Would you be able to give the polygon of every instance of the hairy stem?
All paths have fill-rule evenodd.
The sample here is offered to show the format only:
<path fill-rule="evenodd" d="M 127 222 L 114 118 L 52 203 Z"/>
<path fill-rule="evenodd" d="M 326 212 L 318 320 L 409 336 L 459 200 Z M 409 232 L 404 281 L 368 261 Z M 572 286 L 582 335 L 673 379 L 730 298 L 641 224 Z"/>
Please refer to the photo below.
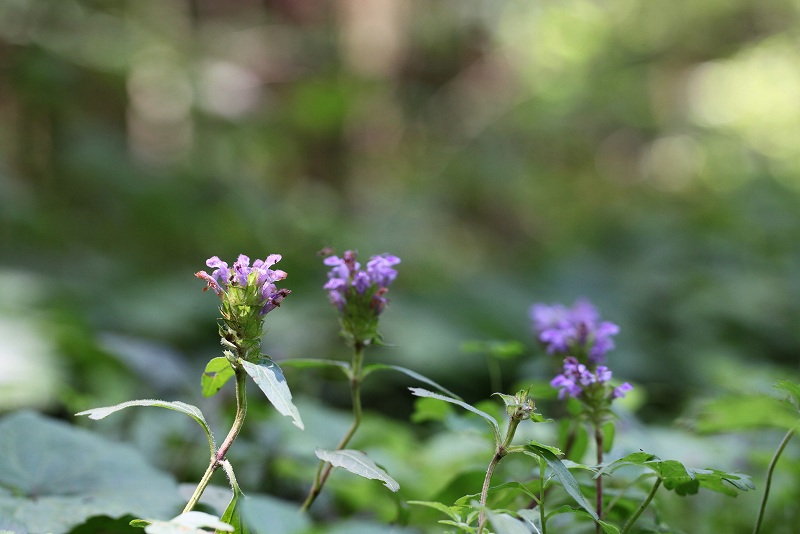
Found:
<path fill-rule="evenodd" d="M 596 457 L 598 468 L 599 469 L 603 461 L 603 455 L 604 437 L 601 422 L 596 422 L 594 426 L 596 450 Z M 596 511 L 598 519 L 602 519 L 603 505 L 603 477 L 601 473 L 596 479 Z M 601 534 L 601 526 L 598 520 L 595 527 L 596 534 Z"/>
<path fill-rule="evenodd" d="M 630 529 L 642 513 L 650 503 L 655 495 L 662 481 L 662 480 L 659 476 L 645 500 L 640 505 L 632 516 L 631 516 L 622 529 L 621 534 L 627 534 Z"/>
<path fill-rule="evenodd" d="M 784 436 L 769 464 L 767 474 L 764 494 L 761 503 L 756 523 L 754 527 L 753 534 L 759 534 L 761 527 L 770 490 L 773 473 L 777 463 L 783 451 L 795 433 L 795 429 L 790 429 Z"/>
<path fill-rule="evenodd" d="M 225 439 L 216 452 L 211 458 L 207 469 L 183 511 L 185 513 L 192 510 L 197 504 L 215 471 L 219 468 L 228 451 L 238 435 L 243 425 L 247 410 L 246 387 L 246 373 L 244 369 L 240 364 L 234 365 L 237 408 L 234 422 Z"/>
<path fill-rule="evenodd" d="M 495 453 L 487 469 L 487 472 L 483 483 L 480 500 L 481 510 L 479 514 L 479 518 L 477 534 L 481 534 L 484 530 L 487 517 L 486 518 L 485 508 L 493 474 L 500 460 L 509 452 L 508 448 L 513 439 L 517 426 L 521 420 L 513 418 L 510 419 L 506 435 L 503 441 L 497 443 Z"/>
<path fill-rule="evenodd" d="M 355 434 L 360 425 L 362 417 L 362 406 L 361 402 L 360 391 L 362 380 L 362 369 L 364 346 L 362 343 L 356 342 L 354 346 L 354 351 L 350 374 L 350 384 L 353 413 L 353 421 L 345 434 L 338 443 L 335 450 L 343 450 Z M 301 507 L 302 512 L 307 511 L 321 492 L 323 487 L 333 468 L 332 464 L 321 460 L 318 466 L 313 484 L 309 491 L 308 495 Z"/>

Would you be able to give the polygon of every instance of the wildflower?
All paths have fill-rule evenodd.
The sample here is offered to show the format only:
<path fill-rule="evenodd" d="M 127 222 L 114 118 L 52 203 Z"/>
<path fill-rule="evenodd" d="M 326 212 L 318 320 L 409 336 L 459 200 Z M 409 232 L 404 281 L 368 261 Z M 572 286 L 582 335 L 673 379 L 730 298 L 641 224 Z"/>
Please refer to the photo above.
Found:
<path fill-rule="evenodd" d="M 633 387 L 627 382 L 608 391 L 609 383 L 612 378 L 613 373 L 607 366 L 599 365 L 592 369 L 581 363 L 575 357 L 569 356 L 564 359 L 562 371 L 550 382 L 551 386 L 559 390 L 558 395 L 560 399 L 567 397 L 587 399 L 592 398 L 600 398 L 610 400 L 625 396 Z"/>
<path fill-rule="evenodd" d="M 592 364 L 604 362 L 606 353 L 614 348 L 613 338 L 619 331 L 619 327 L 612 322 L 601 321 L 596 308 L 587 300 L 577 300 L 570 309 L 560 304 L 553 305 L 535 304 L 530 308 L 530 317 L 533 322 L 533 327 L 539 341 L 544 344 L 548 353 L 565 355 L 570 354 L 585 355 Z"/>
<path fill-rule="evenodd" d="M 354 341 L 366 344 L 379 337 L 377 333 L 377 319 L 386 307 L 388 300 L 385 296 L 390 286 L 397 276 L 397 272 L 394 266 L 400 263 L 400 258 L 387 254 L 372 256 L 363 270 L 356 258 L 358 253 L 348 250 L 343 253 L 342 257 L 332 256 L 325 258 L 324 264 L 331 267 L 328 276 L 328 281 L 323 287 L 328 293 L 329 300 L 339 311 L 344 335 Z"/>
<path fill-rule="evenodd" d="M 210 289 L 221 299 L 220 311 L 222 318 L 220 325 L 220 334 L 225 346 L 233 350 L 226 350 L 226 355 L 232 362 L 241 357 L 249 361 L 258 356 L 263 327 L 264 316 L 277 307 L 290 294 L 290 290 L 277 288 L 276 283 L 286 278 L 287 273 L 277 269 L 271 269 L 282 257 L 278 254 L 269 255 L 265 260 L 256 259 L 250 266 L 250 258 L 242 253 L 231 267 L 215 255 L 206 261 L 207 266 L 214 269 L 210 274 L 202 270 L 194 275 L 207 283 L 205 290 Z"/>

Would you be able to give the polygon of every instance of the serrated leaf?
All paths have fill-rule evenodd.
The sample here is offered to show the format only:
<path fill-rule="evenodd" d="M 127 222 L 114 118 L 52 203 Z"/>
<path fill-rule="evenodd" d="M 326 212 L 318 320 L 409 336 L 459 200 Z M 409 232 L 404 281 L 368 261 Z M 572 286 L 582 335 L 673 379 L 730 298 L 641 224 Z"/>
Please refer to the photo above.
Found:
<path fill-rule="evenodd" d="M 365 376 L 370 373 L 377 370 L 393 370 L 407 375 L 412 378 L 435 388 L 444 394 L 449 396 L 455 399 L 463 401 L 461 397 L 442 386 L 436 382 L 412 370 L 400 366 L 378 363 L 365 366 L 363 370 Z"/>
<path fill-rule="evenodd" d="M 241 365 L 259 387 L 279 413 L 292 418 L 294 425 L 301 429 L 305 429 L 299 413 L 292 401 L 292 396 L 284 376 L 279 366 L 269 358 L 262 358 L 253 363 L 240 359 Z"/>
<path fill-rule="evenodd" d="M 500 441 L 500 431 L 499 426 L 495 418 L 488 414 L 463 401 L 442 395 L 420 388 L 408 388 L 415 395 L 421 397 L 428 397 L 455 404 L 469 411 L 478 415 L 487 421 L 491 425 L 496 439 Z"/>
<path fill-rule="evenodd" d="M 18 412 L 0 419 L 0 500 L 0 517 L 21 524 L 30 532 L 63 533 L 97 515 L 116 517 L 131 515 L 138 517 L 162 517 L 171 515 L 181 504 L 175 481 L 167 474 L 157 470 L 148 464 L 141 454 L 128 446 L 112 442 L 88 431 L 29 412 Z"/>
<path fill-rule="evenodd" d="M 690 469 L 695 477 L 703 488 L 725 494 L 735 498 L 738 494 L 736 490 L 743 491 L 755 490 L 755 486 L 749 476 L 739 473 L 729 473 L 714 469 Z"/>
<path fill-rule="evenodd" d="M 399 491 L 399 484 L 382 469 L 377 466 L 365 453 L 355 450 L 347 450 L 329 451 L 321 449 L 316 449 L 316 455 L 319 459 L 330 463 L 336 467 L 340 467 L 352 473 L 368 479 L 373 479 L 382 481 L 387 488 L 394 492 Z"/>
<path fill-rule="evenodd" d="M 524 446 L 523 452 L 531 456 L 543 458 L 547 464 L 552 470 L 566 491 L 593 519 L 598 520 L 597 513 L 589 502 L 582 494 L 579 484 L 567 468 L 550 449 L 537 445 L 536 442 L 530 442 Z"/>
<path fill-rule="evenodd" d="M 87 415 L 90 419 L 99 420 L 104 418 L 112 414 L 132 406 L 147 407 L 159 407 L 168 409 L 182 413 L 194 419 L 201 427 L 205 433 L 211 450 L 213 455 L 215 450 L 215 446 L 212 432 L 201 410 L 195 406 L 179 401 L 166 401 L 154 399 L 143 399 L 124 402 L 113 406 L 101 407 L 83 411 L 76 414 L 76 416 L 80 416 Z"/>
<path fill-rule="evenodd" d="M 198 511 L 190 511 L 182 514 L 168 521 L 153 521 L 145 529 L 145 534 L 209 534 L 204 528 L 212 528 L 219 532 L 234 532 L 234 527 L 222 521 L 213 515 Z"/>
<path fill-rule="evenodd" d="M 235 375 L 234 369 L 226 357 L 216 357 L 209 361 L 201 378 L 202 394 L 206 397 L 210 397 L 216 394 L 224 385 L 227 381 Z"/>

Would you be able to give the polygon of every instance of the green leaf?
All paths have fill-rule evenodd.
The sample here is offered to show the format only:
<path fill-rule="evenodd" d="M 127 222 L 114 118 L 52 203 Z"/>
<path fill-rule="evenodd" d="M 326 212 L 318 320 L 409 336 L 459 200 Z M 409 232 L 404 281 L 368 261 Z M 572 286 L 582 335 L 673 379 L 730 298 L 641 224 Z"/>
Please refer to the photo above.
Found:
<path fill-rule="evenodd" d="M 241 492 L 235 490 L 228 506 L 220 519 L 220 521 L 231 526 L 236 534 L 250 534 L 250 531 L 242 521 L 242 509 L 241 504 L 244 496 Z M 225 531 L 218 528 L 215 532 L 215 534 L 221 534 Z"/>
<path fill-rule="evenodd" d="M 725 494 L 729 496 L 736 497 L 738 494 L 736 490 L 743 491 L 755 490 L 755 486 L 749 476 L 741 473 L 729 473 L 714 469 L 690 469 L 690 470 L 703 488 Z"/>
<path fill-rule="evenodd" d="M 540 445 L 535 442 L 529 442 L 523 447 L 522 452 L 531 456 L 543 458 L 563 486 L 565 490 L 593 519 L 597 520 L 598 518 L 595 510 L 581 492 L 579 484 L 567 468 L 550 449 Z"/>
<path fill-rule="evenodd" d="M 796 410 L 800 410 L 800 384 L 791 381 L 785 380 L 780 380 L 776 382 L 774 387 L 789 394 L 790 397 L 789 400 L 795 408 Z"/>
<path fill-rule="evenodd" d="M 373 461 L 369 459 L 365 453 L 355 450 L 347 450 L 329 451 L 321 449 L 316 449 L 316 455 L 320 460 L 328 462 L 335 467 L 340 467 L 352 473 L 368 479 L 373 479 L 382 481 L 387 488 L 394 492 L 399 491 L 399 484 L 382 469 L 376 466 Z"/>
<path fill-rule="evenodd" d="M 209 361 L 201 378 L 202 394 L 206 397 L 210 397 L 216 394 L 223 386 L 227 381 L 235 375 L 234 369 L 226 357 L 216 357 Z"/>
<path fill-rule="evenodd" d="M 80 416 L 87 415 L 90 419 L 99 420 L 104 418 L 112 414 L 132 406 L 151 406 L 164 408 L 184 413 L 196 421 L 204 429 L 212 456 L 216 449 L 212 432 L 200 409 L 195 406 L 179 401 L 166 401 L 151 399 L 127 401 L 113 406 L 95 408 L 77 413 L 76 416 Z"/>
<path fill-rule="evenodd" d="M 131 515 L 135 517 L 168 517 L 181 505 L 175 481 L 167 474 L 157 470 L 148 464 L 141 454 L 128 446 L 109 441 L 88 431 L 30 412 L 18 412 L 0 419 L 0 501 L 0 518 L 23 525 L 30 532 L 63 533 L 97 515 L 116 517 Z"/>
<path fill-rule="evenodd" d="M 145 534 L 209 534 L 203 527 L 214 528 L 218 532 L 234 532 L 234 527 L 222 521 L 213 515 L 198 511 L 191 511 L 182 514 L 168 521 L 153 521 L 145 529 Z"/>
<path fill-rule="evenodd" d="M 615 436 L 616 425 L 615 425 L 614 421 L 608 421 L 602 426 L 603 444 L 603 450 L 605 453 L 609 453 L 613 447 Z"/>
<path fill-rule="evenodd" d="M 412 378 L 435 388 L 446 395 L 458 400 L 463 400 L 461 397 L 432 380 L 414 371 L 400 366 L 378 363 L 365 366 L 363 370 L 364 376 L 376 370 L 392 370 L 400 372 Z"/>
<path fill-rule="evenodd" d="M 492 427 L 496 440 L 500 441 L 500 431 L 499 426 L 495 418 L 467 403 L 458 399 L 448 397 L 420 388 L 408 388 L 413 394 L 420 397 L 427 397 L 436 399 L 458 405 L 465 409 L 478 415 L 487 421 Z"/>
<path fill-rule="evenodd" d="M 256 534 L 296 534 L 308 532 L 311 522 L 307 514 L 298 514 L 296 503 L 275 498 L 271 496 L 247 494 L 241 501 L 242 505 L 243 517 L 250 527 L 250 532 Z"/>
<path fill-rule="evenodd" d="M 414 404 L 414 411 L 410 418 L 413 423 L 421 423 L 427 421 L 444 421 L 449 415 L 453 413 L 453 409 L 449 404 L 440 402 L 435 399 L 429 398 L 418 398 Z"/>
<path fill-rule="evenodd" d="M 490 524 L 495 530 L 496 534 L 530 534 L 530 531 L 523 522 L 506 513 L 495 513 L 490 510 L 487 510 L 487 516 Z"/>
<path fill-rule="evenodd" d="M 462 520 L 461 516 L 459 512 L 463 511 L 467 508 L 463 506 L 448 506 L 442 503 L 435 501 L 407 501 L 408 504 L 424 506 L 437 510 L 443 513 L 455 522 L 460 523 Z"/>
<path fill-rule="evenodd" d="M 798 428 L 800 424 L 796 410 L 788 403 L 778 398 L 762 395 L 751 395 L 749 396 L 729 396 L 713 400 L 704 404 L 700 409 L 693 422 L 694 428 L 701 433 L 713 433 L 746 430 L 758 428 L 773 427 L 784 429 Z"/>
<path fill-rule="evenodd" d="M 268 358 L 262 358 L 254 363 L 242 360 L 240 362 L 244 369 L 248 373 L 278 411 L 282 415 L 291 417 L 295 425 L 301 429 L 305 429 L 299 413 L 292 401 L 292 396 L 281 369 L 275 362 Z"/>

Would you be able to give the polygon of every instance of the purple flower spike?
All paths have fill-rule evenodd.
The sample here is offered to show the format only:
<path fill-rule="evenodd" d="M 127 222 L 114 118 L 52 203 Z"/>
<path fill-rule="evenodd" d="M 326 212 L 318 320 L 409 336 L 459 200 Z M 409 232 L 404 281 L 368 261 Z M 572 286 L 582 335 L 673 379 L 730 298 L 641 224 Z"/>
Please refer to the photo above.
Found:
<path fill-rule="evenodd" d="M 204 271 L 199 271 L 196 276 L 206 281 L 207 285 L 206 289 L 211 288 L 220 298 L 224 298 L 232 286 L 245 288 L 250 282 L 251 273 L 256 273 L 254 283 L 259 289 L 258 293 L 261 299 L 261 307 L 260 314 L 264 315 L 279 305 L 282 300 L 291 292 L 287 289 L 278 289 L 275 283 L 286 278 L 286 271 L 269 269 L 282 258 L 280 254 L 271 254 L 264 260 L 256 259 L 250 267 L 250 258 L 242 253 L 230 269 L 227 263 L 214 256 L 206 260 L 206 266 L 214 268 L 210 275 Z"/>
<path fill-rule="evenodd" d="M 539 341 L 544 344 L 548 353 L 565 355 L 569 353 L 582 355 L 592 363 L 603 363 L 607 352 L 615 347 L 612 337 L 619 333 L 619 327 L 613 323 L 600 320 L 599 314 L 594 306 L 587 300 L 577 300 L 570 309 L 560 304 L 551 305 L 535 304 L 531 307 L 530 314 L 534 330 Z"/>
<path fill-rule="evenodd" d="M 611 397 L 612 399 L 625 397 L 626 393 L 632 390 L 633 386 L 625 381 L 624 383 L 616 387 L 612 392 Z"/>

